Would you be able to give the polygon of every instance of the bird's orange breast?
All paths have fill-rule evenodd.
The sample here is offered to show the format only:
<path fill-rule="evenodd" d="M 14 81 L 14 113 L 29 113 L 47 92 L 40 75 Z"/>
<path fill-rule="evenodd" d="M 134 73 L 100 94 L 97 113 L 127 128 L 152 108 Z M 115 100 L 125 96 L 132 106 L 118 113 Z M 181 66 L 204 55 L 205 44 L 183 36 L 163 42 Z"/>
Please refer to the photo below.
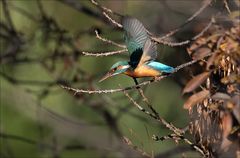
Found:
<path fill-rule="evenodd" d="M 160 72 L 156 70 L 151 68 L 144 65 L 140 66 L 133 70 L 128 70 L 124 73 L 129 76 L 138 78 L 143 77 L 152 77 L 159 76 L 161 73 Z"/>

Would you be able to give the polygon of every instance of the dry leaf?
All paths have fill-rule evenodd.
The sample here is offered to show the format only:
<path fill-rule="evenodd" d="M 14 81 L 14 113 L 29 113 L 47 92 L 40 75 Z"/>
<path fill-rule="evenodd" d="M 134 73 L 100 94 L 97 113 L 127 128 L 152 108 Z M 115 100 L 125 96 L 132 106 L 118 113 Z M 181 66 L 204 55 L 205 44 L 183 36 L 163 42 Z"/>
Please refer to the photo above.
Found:
<path fill-rule="evenodd" d="M 221 80 L 222 83 L 227 84 L 236 82 L 240 82 L 240 77 L 236 74 L 230 74 L 230 75 L 223 78 Z"/>
<path fill-rule="evenodd" d="M 231 143 L 227 138 L 230 133 L 232 129 L 232 118 L 230 114 L 229 113 L 225 113 L 223 116 L 222 121 L 222 127 L 223 131 L 222 136 L 223 134 L 223 140 L 221 145 L 221 149 L 226 150 L 227 150 L 227 149 L 231 144 Z"/>
<path fill-rule="evenodd" d="M 194 90 L 198 87 L 207 79 L 210 74 L 210 72 L 204 72 L 192 78 L 187 84 L 183 90 L 183 94 L 186 93 L 190 92 Z"/>
<path fill-rule="evenodd" d="M 211 49 L 210 49 L 206 47 L 201 47 L 203 48 L 200 48 L 196 51 L 194 53 L 192 57 L 195 61 L 196 60 L 202 59 L 211 53 Z"/>
<path fill-rule="evenodd" d="M 239 95 L 235 95 L 234 98 L 233 96 L 231 101 L 234 105 L 233 112 L 233 114 L 237 120 L 240 125 L 240 96 Z"/>
<path fill-rule="evenodd" d="M 210 68 L 210 66 L 214 65 L 214 61 L 216 61 L 219 55 L 219 54 L 215 52 L 212 56 L 208 58 L 206 68 L 208 71 Z"/>
<path fill-rule="evenodd" d="M 232 129 L 232 118 L 230 114 L 229 113 L 225 113 L 222 119 L 223 133 L 223 137 L 226 138 L 230 133 Z"/>
<path fill-rule="evenodd" d="M 205 99 L 205 98 L 209 96 L 210 93 L 209 90 L 205 90 L 201 91 L 192 95 L 193 96 L 190 96 L 184 104 L 184 109 L 189 109 L 193 107 L 191 106 L 193 106 Z"/>
<path fill-rule="evenodd" d="M 224 93 L 217 92 L 216 94 L 215 92 L 214 96 L 213 94 L 211 98 L 214 99 L 219 100 L 217 99 L 226 100 L 230 100 L 231 98 L 228 94 Z"/>

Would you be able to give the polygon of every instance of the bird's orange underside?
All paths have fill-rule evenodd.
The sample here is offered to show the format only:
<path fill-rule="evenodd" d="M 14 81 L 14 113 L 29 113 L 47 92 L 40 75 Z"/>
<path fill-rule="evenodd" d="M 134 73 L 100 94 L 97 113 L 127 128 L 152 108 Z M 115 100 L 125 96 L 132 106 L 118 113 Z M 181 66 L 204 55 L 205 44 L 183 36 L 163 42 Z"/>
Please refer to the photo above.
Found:
<path fill-rule="evenodd" d="M 133 70 L 127 70 L 125 73 L 126 75 L 137 78 L 144 77 L 152 77 L 159 76 L 161 73 L 159 71 L 155 70 L 143 65 L 143 66 L 138 67 L 132 71 Z"/>

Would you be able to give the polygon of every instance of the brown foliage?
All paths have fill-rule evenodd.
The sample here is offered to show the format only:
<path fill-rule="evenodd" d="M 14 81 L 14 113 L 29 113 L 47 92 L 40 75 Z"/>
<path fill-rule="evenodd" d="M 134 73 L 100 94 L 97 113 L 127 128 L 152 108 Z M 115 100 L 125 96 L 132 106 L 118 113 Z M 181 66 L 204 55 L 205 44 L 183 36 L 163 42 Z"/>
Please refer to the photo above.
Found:
<path fill-rule="evenodd" d="M 240 47 L 239 42 L 240 28 L 237 19 L 233 18 L 229 21 L 230 17 L 224 17 L 223 21 L 218 21 L 215 25 L 211 27 L 208 33 L 197 40 L 192 44 L 188 50 L 193 59 L 198 59 L 210 54 L 212 55 L 207 60 L 203 60 L 200 64 L 203 72 L 196 76 L 188 82 L 182 93 L 191 92 L 202 85 L 205 90 L 195 93 L 185 102 L 184 107 L 188 109 L 191 117 L 190 127 L 190 131 L 194 136 L 194 141 L 208 153 L 209 157 L 236 157 L 239 153 L 240 125 L 239 127 L 240 119 L 239 121 L 240 114 L 239 110 L 240 106 L 239 101 L 240 95 L 239 91 L 240 85 L 239 86 L 240 80 Z M 208 92 L 211 94 L 208 95 L 204 92 Z M 234 14 L 233 12 L 230 16 L 231 18 Z"/>

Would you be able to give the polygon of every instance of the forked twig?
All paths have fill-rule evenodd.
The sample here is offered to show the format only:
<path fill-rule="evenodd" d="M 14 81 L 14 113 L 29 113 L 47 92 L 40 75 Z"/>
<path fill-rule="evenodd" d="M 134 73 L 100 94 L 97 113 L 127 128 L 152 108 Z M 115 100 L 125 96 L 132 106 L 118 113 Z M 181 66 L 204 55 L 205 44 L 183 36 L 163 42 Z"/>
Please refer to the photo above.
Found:
<path fill-rule="evenodd" d="M 160 44 L 162 44 L 167 45 L 172 47 L 185 45 L 190 43 L 191 41 L 195 40 L 203 35 L 212 25 L 215 21 L 214 17 L 212 17 L 210 21 L 202 30 L 202 31 L 193 37 L 192 38 L 192 39 L 187 40 L 180 42 L 169 42 L 165 40 L 164 40 L 161 38 L 153 37 L 152 35 L 151 39 L 156 42 Z"/>
<path fill-rule="evenodd" d="M 148 111 L 145 109 L 140 105 L 125 91 L 122 92 L 125 94 L 125 95 L 138 109 L 151 117 L 160 122 L 167 128 L 172 131 L 178 135 L 182 135 L 182 131 L 180 129 L 169 123 L 167 121 L 160 117 L 158 113 L 156 112 L 153 113 L 153 114 Z"/>
<path fill-rule="evenodd" d="M 98 7 L 102 12 L 102 13 L 109 21 L 115 25 L 120 28 L 124 27 L 123 26 L 115 20 L 111 18 L 109 14 L 107 13 L 109 13 L 122 17 L 124 16 L 120 14 L 112 11 L 112 10 L 99 4 L 99 3 L 94 0 L 91 0 L 91 3 Z"/>
<path fill-rule="evenodd" d="M 170 31 L 170 32 L 163 36 L 158 38 L 160 40 L 164 39 L 173 35 L 176 33 L 186 25 L 196 18 L 200 13 L 203 13 L 201 12 L 211 4 L 212 0 L 204 0 L 203 3 L 202 7 L 200 8 L 190 17 L 180 26 L 174 30 Z"/>

